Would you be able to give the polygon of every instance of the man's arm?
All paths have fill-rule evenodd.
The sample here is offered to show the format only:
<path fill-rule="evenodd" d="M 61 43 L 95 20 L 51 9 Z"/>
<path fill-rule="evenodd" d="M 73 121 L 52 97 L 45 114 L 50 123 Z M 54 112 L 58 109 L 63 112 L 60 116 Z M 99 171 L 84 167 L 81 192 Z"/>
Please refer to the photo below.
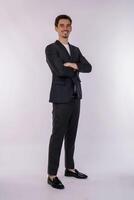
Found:
<path fill-rule="evenodd" d="M 52 46 L 47 46 L 45 50 L 46 56 L 46 60 L 53 74 L 54 74 L 60 77 L 73 77 L 75 73 L 75 71 L 71 68 L 65 67 L 57 53 L 56 49 Z"/>
<path fill-rule="evenodd" d="M 64 63 L 65 68 L 66 67 L 69 67 L 74 69 L 74 71 L 79 69 L 78 68 L 78 67 L 76 63 L 73 63 L 68 62 Z"/>
<path fill-rule="evenodd" d="M 91 64 L 90 64 L 82 54 L 78 48 L 79 54 L 79 62 L 75 63 L 69 63 L 71 62 L 64 63 L 64 67 L 65 66 L 69 68 L 71 68 L 75 71 L 78 70 L 76 71 L 82 72 L 86 72 L 84 73 L 89 72 L 91 72 L 92 68 Z"/>
<path fill-rule="evenodd" d="M 84 57 L 78 47 L 79 55 L 79 62 L 76 63 L 78 67 L 78 71 L 81 72 L 86 72 L 84 73 L 88 72 L 86 73 L 91 72 L 92 68 L 91 64 L 87 61 L 85 57 Z"/>

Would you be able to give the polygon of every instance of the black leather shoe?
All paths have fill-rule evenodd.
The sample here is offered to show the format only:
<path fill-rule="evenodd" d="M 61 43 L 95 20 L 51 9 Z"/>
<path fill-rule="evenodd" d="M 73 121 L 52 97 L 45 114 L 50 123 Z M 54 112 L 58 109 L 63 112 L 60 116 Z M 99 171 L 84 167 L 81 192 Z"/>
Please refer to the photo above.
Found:
<path fill-rule="evenodd" d="M 78 178 L 79 179 L 85 179 L 89 177 L 87 175 L 80 172 L 76 169 L 75 168 L 75 172 L 69 171 L 71 170 L 66 169 L 65 172 L 65 176 Z"/>
<path fill-rule="evenodd" d="M 48 177 L 47 181 L 49 185 L 50 185 L 54 188 L 59 189 L 64 189 L 64 185 L 62 183 L 58 178 L 59 177 L 54 177 L 52 181 L 50 177 Z"/>

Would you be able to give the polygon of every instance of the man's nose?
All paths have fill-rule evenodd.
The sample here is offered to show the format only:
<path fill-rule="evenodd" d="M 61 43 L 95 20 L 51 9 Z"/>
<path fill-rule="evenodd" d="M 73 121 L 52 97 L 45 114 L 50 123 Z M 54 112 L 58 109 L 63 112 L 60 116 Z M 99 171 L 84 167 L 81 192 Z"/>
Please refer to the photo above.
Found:
<path fill-rule="evenodd" d="M 67 25 L 65 28 L 64 26 L 64 30 L 68 30 L 68 29 Z"/>
<path fill-rule="evenodd" d="M 64 31 L 68 31 L 68 28 L 66 27 L 65 26 Z"/>

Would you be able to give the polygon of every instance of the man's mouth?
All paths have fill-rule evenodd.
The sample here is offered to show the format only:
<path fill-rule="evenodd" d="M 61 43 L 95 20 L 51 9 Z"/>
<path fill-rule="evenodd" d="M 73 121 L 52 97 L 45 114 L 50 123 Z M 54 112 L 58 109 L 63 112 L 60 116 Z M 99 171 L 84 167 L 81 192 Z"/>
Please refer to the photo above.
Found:
<path fill-rule="evenodd" d="M 63 31 L 63 33 L 68 33 L 68 31 Z"/>

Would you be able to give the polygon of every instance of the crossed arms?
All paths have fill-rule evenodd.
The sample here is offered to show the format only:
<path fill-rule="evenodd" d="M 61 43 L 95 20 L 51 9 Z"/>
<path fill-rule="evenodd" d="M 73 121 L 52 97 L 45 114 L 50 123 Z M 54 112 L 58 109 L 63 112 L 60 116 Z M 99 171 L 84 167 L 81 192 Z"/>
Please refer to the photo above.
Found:
<path fill-rule="evenodd" d="M 79 61 L 77 63 L 73 63 L 69 62 L 63 63 L 56 50 L 56 49 L 49 45 L 50 46 L 47 46 L 45 50 L 46 56 L 46 60 L 52 72 L 53 73 L 58 76 L 61 77 L 73 77 L 75 75 L 76 71 L 88 73 L 89 72 L 91 72 L 92 68 L 91 64 L 89 63 L 81 53 L 79 49 L 77 48 L 79 55 Z"/>

